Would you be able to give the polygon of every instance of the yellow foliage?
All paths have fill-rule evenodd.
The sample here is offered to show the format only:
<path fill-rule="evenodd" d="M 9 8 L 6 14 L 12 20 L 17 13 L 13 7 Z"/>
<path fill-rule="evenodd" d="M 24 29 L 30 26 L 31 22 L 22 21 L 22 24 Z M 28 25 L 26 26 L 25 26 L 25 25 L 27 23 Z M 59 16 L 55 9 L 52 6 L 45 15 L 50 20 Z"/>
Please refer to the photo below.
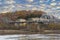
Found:
<path fill-rule="evenodd" d="M 56 24 L 52 23 L 51 23 L 47 26 L 50 27 L 56 27 Z"/>

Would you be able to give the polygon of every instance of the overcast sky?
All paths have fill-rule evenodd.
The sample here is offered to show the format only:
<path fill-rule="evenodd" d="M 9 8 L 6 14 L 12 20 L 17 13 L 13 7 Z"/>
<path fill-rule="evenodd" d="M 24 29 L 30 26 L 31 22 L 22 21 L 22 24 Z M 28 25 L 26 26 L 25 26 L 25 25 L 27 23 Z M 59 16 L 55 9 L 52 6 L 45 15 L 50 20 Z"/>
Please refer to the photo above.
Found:
<path fill-rule="evenodd" d="M 56 17 L 57 15 L 60 16 L 60 0 L 0 0 L 0 12 L 6 13 L 7 12 L 19 10 L 41 10 L 46 12 L 50 14 L 51 12 L 51 14 L 55 14 Z"/>

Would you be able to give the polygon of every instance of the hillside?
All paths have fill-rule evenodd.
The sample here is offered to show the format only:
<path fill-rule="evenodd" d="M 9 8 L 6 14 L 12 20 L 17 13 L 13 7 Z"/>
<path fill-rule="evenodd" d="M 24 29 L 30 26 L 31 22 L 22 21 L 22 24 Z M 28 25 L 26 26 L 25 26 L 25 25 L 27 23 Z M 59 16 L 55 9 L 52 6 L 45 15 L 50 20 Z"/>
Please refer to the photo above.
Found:
<path fill-rule="evenodd" d="M 13 24 L 10 24 L 9 21 L 15 21 L 19 19 L 26 19 L 27 20 L 29 18 L 35 17 L 39 17 L 46 12 L 40 11 L 35 11 L 37 10 L 33 11 L 26 11 L 24 10 L 22 11 L 11 12 L 5 13 L 1 13 L 0 16 L 0 29 L 19 29 L 19 27 L 17 27 Z"/>
<path fill-rule="evenodd" d="M 14 32 L 11 32 L 12 33 L 17 33 L 15 32 L 21 33 L 29 33 L 27 32 L 32 33 L 44 33 L 45 30 L 52 30 L 53 32 L 51 33 L 54 33 L 53 29 L 54 30 L 60 30 L 60 23 L 58 24 L 53 23 L 53 22 L 48 24 L 38 23 L 33 23 L 35 22 L 31 23 L 9 23 L 13 21 L 15 22 L 16 21 L 20 22 L 21 21 L 27 21 L 32 20 L 28 18 L 39 18 L 43 15 L 41 14 L 46 14 L 46 12 L 40 11 L 35 11 L 37 10 L 33 11 L 26 11 L 24 10 L 22 11 L 11 12 L 5 13 L 1 13 L 0 16 L 0 29 L 2 32 L 1 33 L 5 32 L 3 33 L 9 33 L 11 31 L 7 32 L 7 31 L 8 30 L 12 30 Z M 46 32 L 49 33 L 49 32 L 50 31 Z M 6 31 L 5 31 L 2 30 L 6 30 Z M 17 30 L 18 31 L 16 31 L 16 30 Z M 19 31 L 20 31 L 21 32 L 19 32 Z"/>

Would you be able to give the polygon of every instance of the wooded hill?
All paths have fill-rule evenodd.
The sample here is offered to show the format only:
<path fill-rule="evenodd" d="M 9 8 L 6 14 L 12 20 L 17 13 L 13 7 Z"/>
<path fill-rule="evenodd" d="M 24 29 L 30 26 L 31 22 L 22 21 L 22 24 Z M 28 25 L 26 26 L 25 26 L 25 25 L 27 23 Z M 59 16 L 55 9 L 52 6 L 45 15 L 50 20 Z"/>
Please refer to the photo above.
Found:
<path fill-rule="evenodd" d="M 46 13 L 47 12 L 39 11 L 34 10 L 36 11 L 28 11 L 24 10 L 22 11 L 10 12 L 5 13 L 1 13 L 0 16 L 0 29 L 3 29 L 1 30 L 5 29 L 6 31 L 6 29 L 10 30 L 8 29 L 17 30 L 19 29 L 20 31 L 21 28 L 26 29 L 26 26 L 22 27 L 24 26 L 16 26 L 12 24 L 10 24 L 6 21 L 16 21 L 18 19 L 23 18 L 21 19 L 26 19 L 27 20 L 29 18 L 40 17 L 41 15 Z M 52 23 L 47 25 L 45 24 L 39 24 L 40 27 L 44 27 L 40 29 L 60 29 L 60 24 L 56 24 Z M 30 29 L 33 30 L 37 30 L 36 26 L 37 28 L 37 25 L 33 23 L 33 25 L 32 23 Z M 28 27 L 30 26 L 29 24 Z"/>
<path fill-rule="evenodd" d="M 24 18 L 25 19 L 33 17 L 39 17 L 46 12 L 40 11 L 35 11 L 37 10 L 33 11 L 29 11 L 23 10 L 24 11 L 19 11 L 13 12 L 1 13 L 0 16 L 5 17 L 7 17 L 11 19 L 11 20 L 15 20 L 19 18 Z"/>
<path fill-rule="evenodd" d="M 28 11 L 24 10 L 22 11 L 10 12 L 5 13 L 1 13 L 0 16 L 0 29 L 19 29 L 21 27 L 16 27 L 16 26 L 12 24 L 12 25 L 7 22 L 10 21 L 16 21 L 16 20 L 21 18 L 22 19 L 26 19 L 27 21 L 28 18 L 39 17 L 46 12 L 40 11 L 35 11 L 37 10 L 33 11 Z"/>

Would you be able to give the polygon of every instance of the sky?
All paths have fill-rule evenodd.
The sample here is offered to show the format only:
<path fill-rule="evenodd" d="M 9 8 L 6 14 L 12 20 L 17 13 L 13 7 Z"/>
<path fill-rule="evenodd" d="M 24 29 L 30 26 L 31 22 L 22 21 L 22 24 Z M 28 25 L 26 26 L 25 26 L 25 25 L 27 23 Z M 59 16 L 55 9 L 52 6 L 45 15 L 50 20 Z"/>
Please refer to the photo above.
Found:
<path fill-rule="evenodd" d="M 60 12 L 59 14 L 60 10 L 60 0 L 0 0 L 0 13 L 4 13 L 14 11 L 15 11 L 19 10 L 17 11 L 22 10 L 37 10 L 40 11 L 38 10 L 44 11 L 49 14 L 51 14 L 55 15 L 55 16 L 60 18 Z"/>

